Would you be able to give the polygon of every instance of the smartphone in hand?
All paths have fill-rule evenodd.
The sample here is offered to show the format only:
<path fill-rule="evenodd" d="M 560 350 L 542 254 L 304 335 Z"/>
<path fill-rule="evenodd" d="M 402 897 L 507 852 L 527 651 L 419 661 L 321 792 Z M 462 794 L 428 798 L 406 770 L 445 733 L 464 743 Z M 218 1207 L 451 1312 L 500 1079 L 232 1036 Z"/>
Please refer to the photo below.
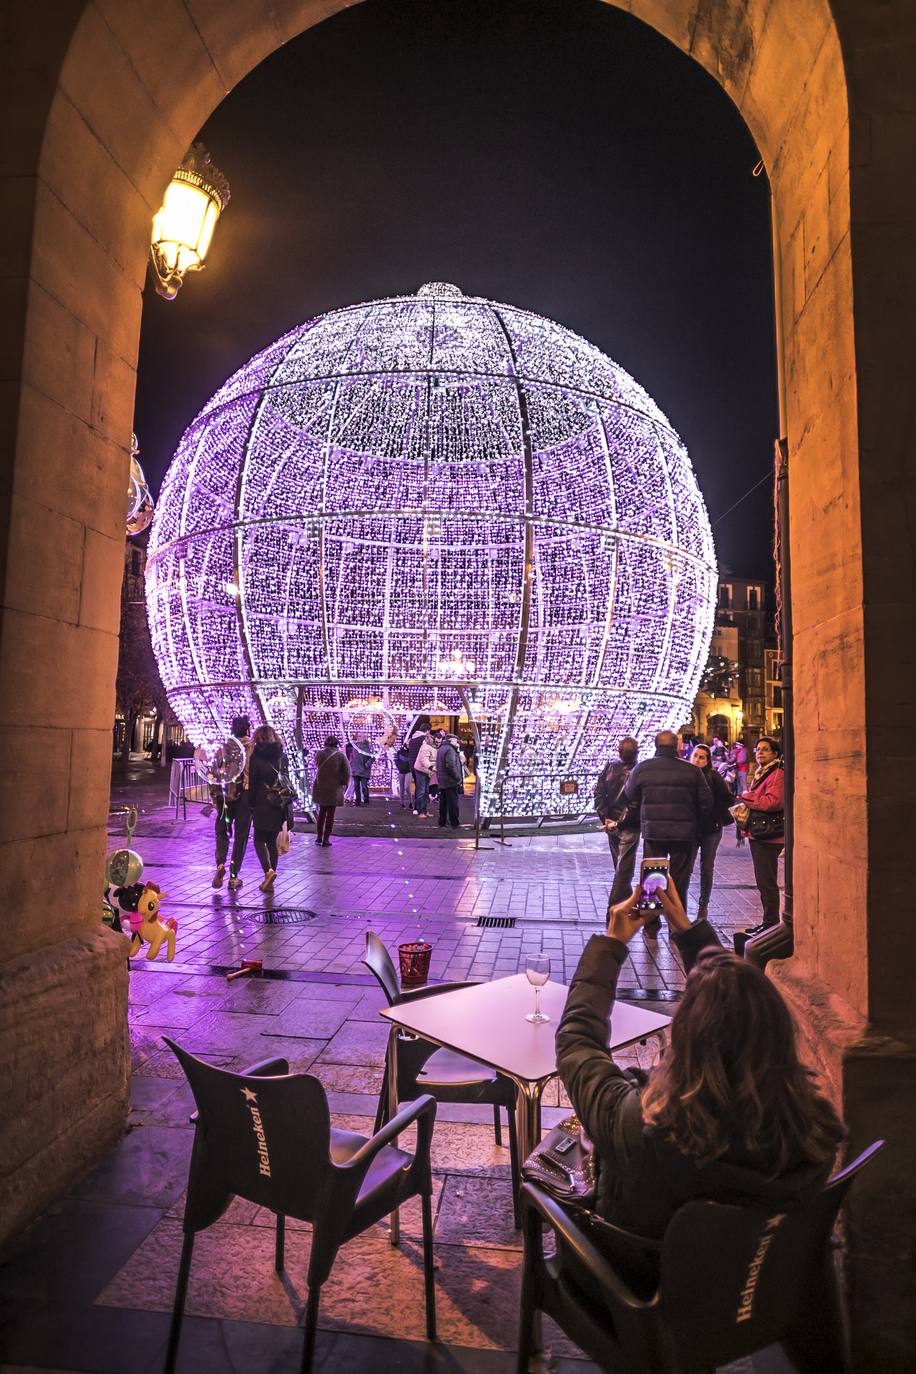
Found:
<path fill-rule="evenodd" d="M 661 903 L 657 894 L 659 889 L 667 890 L 669 884 L 670 860 L 666 855 L 652 858 L 643 858 L 640 871 L 640 895 L 635 909 L 641 913 L 661 911 Z"/>

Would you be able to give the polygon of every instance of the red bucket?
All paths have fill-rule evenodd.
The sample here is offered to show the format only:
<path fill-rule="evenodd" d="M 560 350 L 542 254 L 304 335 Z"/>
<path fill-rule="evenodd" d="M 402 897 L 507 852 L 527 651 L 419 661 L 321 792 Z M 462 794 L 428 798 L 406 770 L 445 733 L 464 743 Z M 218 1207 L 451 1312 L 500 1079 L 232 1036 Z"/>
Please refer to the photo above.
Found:
<path fill-rule="evenodd" d="M 414 986 L 424 984 L 428 979 L 432 948 L 430 942 L 417 941 L 399 945 L 398 949 L 399 955 L 400 979 L 402 986 Z"/>

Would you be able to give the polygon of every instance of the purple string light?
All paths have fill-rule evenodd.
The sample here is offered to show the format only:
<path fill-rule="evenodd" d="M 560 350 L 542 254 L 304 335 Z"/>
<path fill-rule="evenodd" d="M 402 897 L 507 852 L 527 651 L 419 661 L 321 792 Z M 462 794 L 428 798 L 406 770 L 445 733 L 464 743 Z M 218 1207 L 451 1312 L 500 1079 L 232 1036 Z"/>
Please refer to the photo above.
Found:
<path fill-rule="evenodd" d="M 310 757 L 330 732 L 345 740 L 363 731 L 374 752 L 373 782 L 388 781 L 396 742 L 421 710 L 470 714 L 480 737 L 481 813 L 531 815 L 587 811 L 594 779 L 623 734 L 641 739 L 689 719 L 712 632 L 718 578 L 709 520 L 686 449 L 657 405 L 625 371 L 586 341 L 544 318 L 436 283 L 411 296 L 363 304 L 324 315 L 290 332 L 243 367 L 216 393 L 185 433 L 164 481 L 153 524 L 147 573 L 148 610 L 156 653 L 172 705 L 194 743 L 211 746 L 225 739 L 234 714 L 270 722 L 282 738 L 300 786 L 307 785 Z M 578 792 L 560 793 L 559 782 L 578 779 Z"/>

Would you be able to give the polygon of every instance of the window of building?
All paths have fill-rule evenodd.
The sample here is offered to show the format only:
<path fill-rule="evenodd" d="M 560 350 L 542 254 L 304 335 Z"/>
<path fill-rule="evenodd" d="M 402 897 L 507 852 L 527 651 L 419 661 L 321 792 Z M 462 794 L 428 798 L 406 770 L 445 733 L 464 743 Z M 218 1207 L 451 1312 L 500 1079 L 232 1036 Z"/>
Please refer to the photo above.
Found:
<path fill-rule="evenodd" d="M 719 592 L 719 603 L 722 608 L 730 609 L 732 605 L 732 601 L 733 589 L 732 584 L 720 583 Z"/>
<path fill-rule="evenodd" d="M 133 549 L 131 552 L 131 572 L 133 576 L 139 576 L 141 572 L 141 566 L 140 553 L 138 549 Z"/>
<path fill-rule="evenodd" d="M 746 588 L 747 608 L 748 611 L 760 611 L 762 608 L 762 588 L 757 585 L 751 585 Z"/>
<path fill-rule="evenodd" d="M 758 668 L 750 668 L 747 672 L 747 683 L 749 692 L 758 694 L 762 691 L 763 685 L 763 679 L 762 670 Z"/>
<path fill-rule="evenodd" d="M 747 654 L 749 661 L 758 662 L 763 658 L 763 645 L 762 640 L 755 638 L 750 638 L 747 643 Z"/>

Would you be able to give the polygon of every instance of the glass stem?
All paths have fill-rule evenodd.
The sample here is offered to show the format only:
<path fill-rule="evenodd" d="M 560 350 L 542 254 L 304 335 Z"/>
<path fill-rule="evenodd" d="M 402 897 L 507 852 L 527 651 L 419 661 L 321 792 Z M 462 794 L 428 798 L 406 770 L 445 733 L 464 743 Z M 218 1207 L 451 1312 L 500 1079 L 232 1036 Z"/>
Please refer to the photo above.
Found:
<path fill-rule="evenodd" d="M 538 1016 L 540 1015 L 540 1007 L 539 1003 L 540 999 L 540 993 L 541 989 L 540 986 L 536 986 L 536 1000 L 535 1015 Z"/>

